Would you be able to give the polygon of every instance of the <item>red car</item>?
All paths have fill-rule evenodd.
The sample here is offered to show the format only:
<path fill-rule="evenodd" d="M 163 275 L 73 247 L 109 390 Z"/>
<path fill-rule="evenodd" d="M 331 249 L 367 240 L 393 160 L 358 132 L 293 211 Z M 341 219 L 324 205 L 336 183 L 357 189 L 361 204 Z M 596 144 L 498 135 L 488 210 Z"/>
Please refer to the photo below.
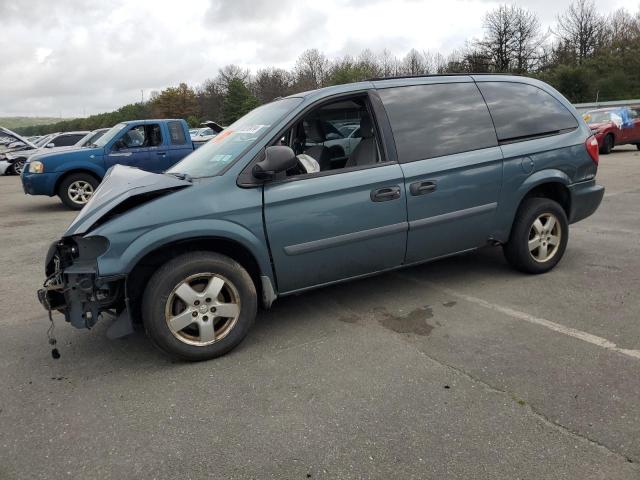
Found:
<path fill-rule="evenodd" d="M 601 154 L 609 154 L 615 145 L 634 144 L 640 151 L 640 106 L 630 106 L 628 107 L 618 107 L 593 110 L 584 114 L 583 117 L 594 134 L 598 142 Z"/>

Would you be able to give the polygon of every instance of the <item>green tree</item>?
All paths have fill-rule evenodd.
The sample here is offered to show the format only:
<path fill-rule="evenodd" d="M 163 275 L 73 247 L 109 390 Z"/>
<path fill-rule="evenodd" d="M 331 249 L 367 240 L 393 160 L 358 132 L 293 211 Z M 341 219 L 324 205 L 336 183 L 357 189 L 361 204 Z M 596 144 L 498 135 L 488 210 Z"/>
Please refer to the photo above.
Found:
<path fill-rule="evenodd" d="M 222 111 L 223 115 L 223 120 L 226 125 L 230 124 L 259 105 L 259 101 L 250 91 L 242 79 L 238 78 L 234 78 L 229 81 L 227 91 L 223 103 Z"/>
<path fill-rule="evenodd" d="M 180 83 L 178 87 L 170 87 L 164 90 L 156 97 L 152 100 L 152 109 L 155 115 L 162 118 L 186 118 L 190 116 L 196 116 L 198 113 L 198 103 L 196 93 L 185 83 Z"/>

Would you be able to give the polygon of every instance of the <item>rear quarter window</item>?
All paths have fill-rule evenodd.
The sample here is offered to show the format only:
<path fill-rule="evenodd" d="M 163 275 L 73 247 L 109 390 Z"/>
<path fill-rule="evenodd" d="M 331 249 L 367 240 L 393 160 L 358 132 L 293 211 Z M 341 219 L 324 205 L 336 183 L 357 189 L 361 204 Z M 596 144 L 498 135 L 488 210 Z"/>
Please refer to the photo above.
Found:
<path fill-rule="evenodd" d="M 479 82 L 478 85 L 489 107 L 495 126 L 498 140 L 502 142 L 525 140 L 535 137 L 560 133 L 578 128 L 577 121 L 573 114 L 561 103 L 551 95 L 539 88 L 531 85 L 513 82 Z"/>
<path fill-rule="evenodd" d="M 168 127 L 170 135 L 171 144 L 178 145 L 182 145 L 186 143 L 186 139 L 182 125 L 180 122 L 173 121 L 168 123 Z"/>
<path fill-rule="evenodd" d="M 400 162 L 403 163 L 496 146 L 497 142 L 494 128 L 486 105 L 477 87 L 472 83 L 447 83 L 388 88 L 378 91 L 389 117 Z"/>

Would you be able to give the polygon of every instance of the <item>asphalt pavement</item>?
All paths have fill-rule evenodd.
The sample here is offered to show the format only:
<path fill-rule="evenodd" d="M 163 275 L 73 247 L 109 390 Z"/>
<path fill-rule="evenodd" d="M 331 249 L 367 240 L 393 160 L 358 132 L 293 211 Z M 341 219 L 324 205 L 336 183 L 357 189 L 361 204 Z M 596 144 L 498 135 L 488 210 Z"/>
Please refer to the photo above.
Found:
<path fill-rule="evenodd" d="M 572 226 L 566 256 L 553 272 L 538 276 L 523 275 L 508 268 L 499 248 L 487 248 L 465 255 L 278 300 L 270 311 L 260 313 L 254 328 L 240 347 L 221 359 L 196 364 L 171 361 L 155 350 L 142 333 L 112 342 L 105 337 L 106 321 L 89 331 L 77 331 L 58 318 L 56 332 L 62 358 L 53 360 L 46 339 L 47 317 L 34 296 L 43 279 L 43 258 L 49 243 L 58 238 L 75 216 L 55 198 L 24 196 L 18 177 L 0 177 L 0 327 L 0 479 L 177 479 L 231 478 L 528 479 L 640 479 L 640 151 L 625 146 L 601 158 L 598 179 L 607 189 L 603 203 L 594 216 Z"/>

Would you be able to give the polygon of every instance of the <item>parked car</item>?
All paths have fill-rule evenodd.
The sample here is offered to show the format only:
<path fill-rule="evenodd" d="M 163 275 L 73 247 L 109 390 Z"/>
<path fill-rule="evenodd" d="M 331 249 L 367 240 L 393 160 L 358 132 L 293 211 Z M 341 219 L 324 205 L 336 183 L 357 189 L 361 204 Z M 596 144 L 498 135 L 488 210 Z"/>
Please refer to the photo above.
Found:
<path fill-rule="evenodd" d="M 0 146 L 0 175 L 9 174 L 13 173 L 12 164 L 7 160 L 6 156 L 11 153 L 16 151 L 33 148 L 37 148 L 37 143 L 34 143 L 10 130 L 2 127 L 0 127 L 0 138 L 2 142 Z"/>
<path fill-rule="evenodd" d="M 209 140 L 214 137 L 215 137 L 216 133 L 212 129 L 207 127 L 192 130 L 190 130 L 190 133 L 192 141 L 196 141 L 205 142 Z"/>
<path fill-rule="evenodd" d="M 29 157 L 22 174 L 22 182 L 25 193 L 32 195 L 58 195 L 65 205 L 73 209 L 81 209 L 89 200 L 108 169 L 115 164 L 135 166 L 153 172 L 163 172 L 195 149 L 194 143 L 189 140 L 187 123 L 183 120 L 141 120 L 120 123 L 113 127 L 92 143 L 92 147 L 58 152 L 40 153 Z"/>
<path fill-rule="evenodd" d="M 28 158 L 32 155 L 46 151 L 54 151 L 73 146 L 91 132 L 86 131 L 78 131 L 74 132 L 68 132 L 52 134 L 40 140 L 34 145 L 19 149 L 15 149 L 10 152 L 6 152 L 4 160 L 8 163 L 7 174 L 11 174 L 20 175 L 25 164 Z"/>
<path fill-rule="evenodd" d="M 598 141 L 600 153 L 607 154 L 617 145 L 630 144 L 635 144 L 640 151 L 640 106 L 633 106 L 631 107 L 620 107 L 600 109 L 589 111 L 583 116 Z"/>
<path fill-rule="evenodd" d="M 280 99 L 253 110 L 162 175 L 118 165 L 110 170 L 98 190 L 59 240 L 52 244 L 45 258 L 46 283 L 38 294 L 45 309 L 61 311 L 74 327 L 90 328 L 106 313 L 118 318 L 109 330 L 111 337 L 131 331 L 131 323 L 141 323 L 154 344 L 169 354 L 188 360 L 203 360 L 222 355 L 240 343 L 252 325 L 259 305 L 267 309 L 276 298 L 331 284 L 434 260 L 488 245 L 502 245 L 508 262 L 522 272 L 544 273 L 556 266 L 566 250 L 570 225 L 592 214 L 601 202 L 605 188 L 596 184 L 599 145 L 582 118 L 563 96 L 543 82 L 522 77 L 461 75 L 390 79 L 335 86 Z M 316 121 L 335 118 L 339 112 L 357 112 L 362 139 L 341 166 L 321 162 L 328 147 L 309 143 Z"/>

